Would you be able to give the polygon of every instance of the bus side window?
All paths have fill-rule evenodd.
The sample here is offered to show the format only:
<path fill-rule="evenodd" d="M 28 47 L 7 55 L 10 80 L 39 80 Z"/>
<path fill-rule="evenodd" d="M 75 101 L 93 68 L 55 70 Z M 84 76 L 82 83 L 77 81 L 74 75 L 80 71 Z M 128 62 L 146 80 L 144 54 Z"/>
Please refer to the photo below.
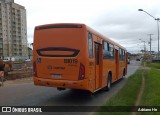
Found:
<path fill-rule="evenodd" d="M 108 43 L 105 41 L 103 41 L 103 59 L 107 59 L 109 55 L 109 50 Z"/>
<path fill-rule="evenodd" d="M 119 54 L 120 60 L 125 60 L 125 51 L 123 49 L 119 48 Z"/>
<path fill-rule="evenodd" d="M 114 59 L 114 48 L 112 44 L 109 44 L 109 53 L 110 51 L 109 59 Z"/>
<path fill-rule="evenodd" d="M 125 56 L 125 51 L 123 49 L 123 60 L 125 60 L 126 54 Z"/>
<path fill-rule="evenodd" d="M 89 54 L 89 58 L 93 58 L 93 44 L 92 35 L 89 31 L 88 36 L 88 48 Z"/>

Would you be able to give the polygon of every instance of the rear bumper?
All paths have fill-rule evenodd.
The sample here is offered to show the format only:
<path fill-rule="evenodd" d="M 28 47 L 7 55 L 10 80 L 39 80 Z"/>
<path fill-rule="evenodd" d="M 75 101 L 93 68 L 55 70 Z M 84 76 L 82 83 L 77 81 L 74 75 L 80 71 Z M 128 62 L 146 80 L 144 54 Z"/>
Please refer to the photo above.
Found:
<path fill-rule="evenodd" d="M 42 86 L 53 87 L 68 88 L 77 89 L 90 90 L 88 88 L 88 84 L 87 79 L 76 81 L 61 80 L 57 80 L 47 79 L 35 77 L 33 77 L 34 85 Z"/>

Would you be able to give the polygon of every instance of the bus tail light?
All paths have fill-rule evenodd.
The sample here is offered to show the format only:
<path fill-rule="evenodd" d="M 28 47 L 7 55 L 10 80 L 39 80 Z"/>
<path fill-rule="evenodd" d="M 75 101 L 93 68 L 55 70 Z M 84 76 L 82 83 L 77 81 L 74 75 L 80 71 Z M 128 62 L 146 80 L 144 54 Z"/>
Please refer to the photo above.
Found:
<path fill-rule="evenodd" d="M 83 80 L 85 77 L 85 66 L 81 63 L 80 62 L 79 75 L 78 80 Z"/>
<path fill-rule="evenodd" d="M 36 62 L 33 62 L 33 74 L 36 78 L 37 77 L 37 73 Z"/>

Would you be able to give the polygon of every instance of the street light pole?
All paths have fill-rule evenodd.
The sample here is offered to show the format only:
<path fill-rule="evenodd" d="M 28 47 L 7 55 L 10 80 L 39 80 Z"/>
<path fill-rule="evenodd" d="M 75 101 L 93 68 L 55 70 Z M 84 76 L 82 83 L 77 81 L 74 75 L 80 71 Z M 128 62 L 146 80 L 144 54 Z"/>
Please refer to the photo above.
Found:
<path fill-rule="evenodd" d="M 159 52 L 160 54 L 159 49 L 159 24 L 160 18 L 156 18 L 147 12 L 142 9 L 138 9 L 138 11 L 143 11 L 144 12 L 153 18 L 157 21 L 158 34 L 158 61 L 159 59 Z"/>
<path fill-rule="evenodd" d="M 159 52 L 160 54 L 159 49 L 159 21 L 160 19 L 158 18 L 154 20 L 158 21 L 157 22 L 158 34 L 158 61 L 159 59 Z"/>

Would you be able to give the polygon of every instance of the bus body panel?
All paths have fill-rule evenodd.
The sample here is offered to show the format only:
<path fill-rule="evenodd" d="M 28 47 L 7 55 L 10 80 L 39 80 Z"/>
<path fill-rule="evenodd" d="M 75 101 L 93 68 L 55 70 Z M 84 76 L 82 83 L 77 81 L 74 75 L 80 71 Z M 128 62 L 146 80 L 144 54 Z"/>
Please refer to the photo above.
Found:
<path fill-rule="evenodd" d="M 123 70 L 126 69 L 125 73 L 127 74 L 127 64 L 125 60 L 124 60 L 120 62 L 119 55 L 119 48 L 122 48 L 126 53 L 126 49 L 113 41 L 106 37 L 105 37 L 99 33 L 95 31 L 91 28 L 87 26 L 87 30 L 94 34 L 94 36 L 95 36 L 97 37 L 93 37 L 93 41 L 98 42 L 96 43 L 101 43 L 101 45 L 103 40 L 104 40 L 114 45 L 114 55 L 115 55 L 114 59 L 103 59 L 102 57 L 102 60 L 101 69 L 102 67 L 101 74 L 102 72 L 101 76 L 99 76 L 101 79 L 101 88 L 106 87 L 107 83 L 108 77 L 109 72 L 111 72 L 112 76 L 112 83 L 113 83 L 122 78 L 123 74 Z M 117 50 L 117 55 L 116 52 L 116 48 Z M 100 37 L 101 39 L 101 40 L 99 39 Z M 126 55 L 125 58 L 126 60 Z"/>
<path fill-rule="evenodd" d="M 100 34 L 87 26 L 83 24 L 52 24 L 48 25 L 38 26 L 35 28 L 34 39 L 33 61 L 34 69 L 34 83 L 36 85 L 52 87 L 65 88 L 70 88 L 87 90 L 91 92 L 94 92 L 107 86 L 108 76 L 110 73 L 112 78 L 112 83 L 116 81 L 122 77 L 124 69 L 127 70 L 127 65 L 125 60 L 119 60 L 119 48 L 122 48 L 126 53 L 126 49 L 118 44 Z M 114 47 L 114 59 L 103 59 L 103 42 L 104 40 L 113 45 Z M 88 38 L 88 33 L 92 34 L 93 57 L 89 59 L 89 52 L 88 45 L 89 41 Z M 84 74 L 85 77 L 81 79 L 79 76 Z M 77 26 L 77 28 L 72 28 L 73 26 Z M 69 28 L 64 28 L 67 26 L 69 25 Z"/>
<path fill-rule="evenodd" d="M 71 88 L 78 89 L 89 90 L 88 87 L 88 80 L 86 79 L 77 81 L 63 80 L 55 80 L 47 79 L 36 77 L 33 78 L 34 82 L 34 85 L 43 86 L 51 87 L 66 88 Z M 93 91 L 91 90 L 90 90 L 91 92 Z"/>
<path fill-rule="evenodd" d="M 81 63 L 85 65 L 85 55 L 86 49 L 85 51 L 86 45 L 85 32 L 83 28 L 66 28 L 68 29 L 62 28 L 57 28 L 59 29 L 52 28 L 54 29 L 47 29 L 37 30 L 35 31 L 34 42 L 34 61 L 36 62 L 37 76 L 45 79 L 66 80 L 78 80 L 80 66 L 80 62 Z M 71 55 L 75 53 L 75 51 L 79 51 L 77 55 L 72 57 Z M 36 52 L 39 51 L 39 54 Z M 83 47 L 80 46 L 84 45 L 83 46 Z M 62 33 L 63 30 L 63 35 Z"/>

